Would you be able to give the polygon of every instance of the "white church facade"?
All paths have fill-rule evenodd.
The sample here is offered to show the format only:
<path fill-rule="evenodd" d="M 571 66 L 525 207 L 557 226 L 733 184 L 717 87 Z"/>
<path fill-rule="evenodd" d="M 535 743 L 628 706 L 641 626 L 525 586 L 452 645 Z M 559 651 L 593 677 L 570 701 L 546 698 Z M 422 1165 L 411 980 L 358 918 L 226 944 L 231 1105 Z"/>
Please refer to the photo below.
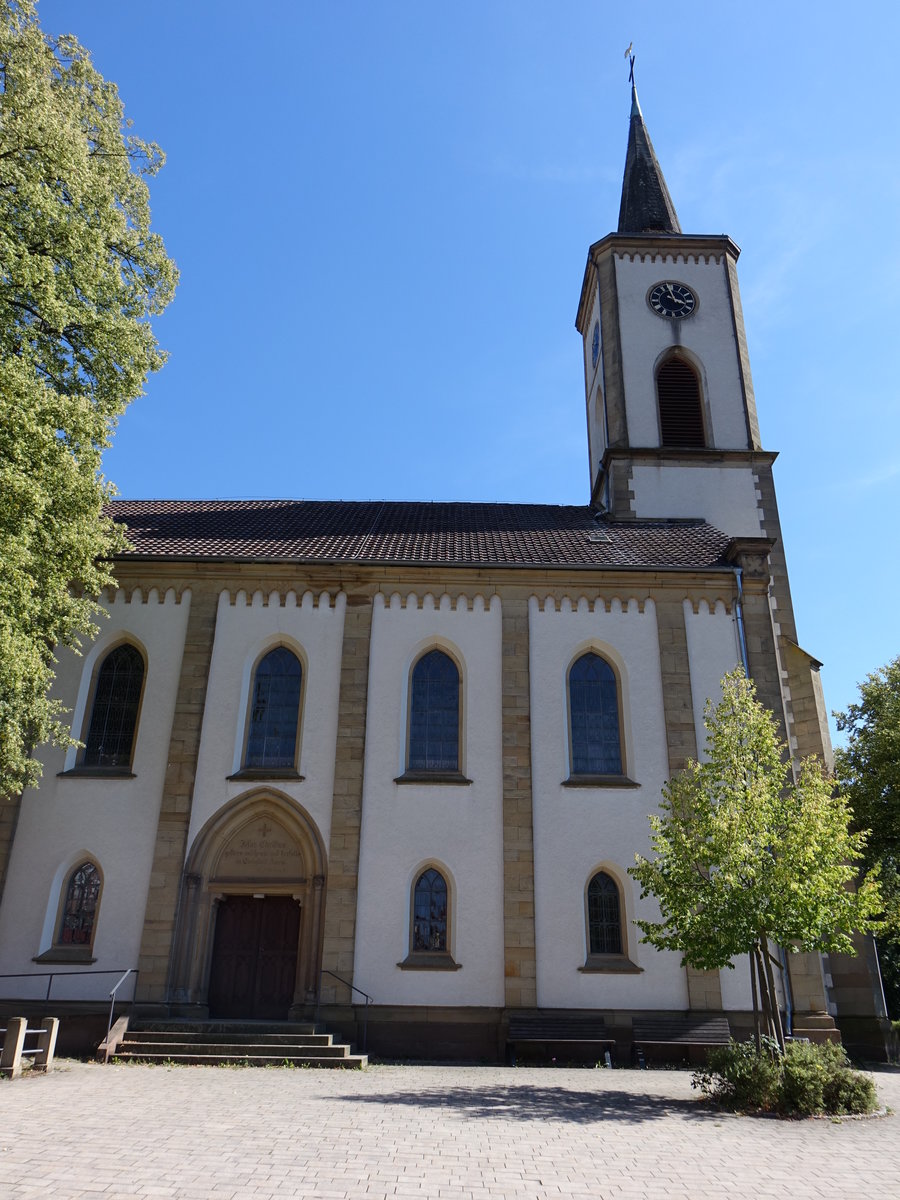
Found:
<path fill-rule="evenodd" d="M 387 1056 L 502 1059 L 511 1015 L 598 1015 L 626 1054 L 635 1019 L 673 1015 L 724 1015 L 737 1035 L 751 1026 L 750 968 L 701 973 L 641 943 L 633 920 L 658 915 L 627 873 L 636 853 L 650 853 L 648 822 L 665 781 L 704 749 L 703 707 L 724 673 L 743 661 L 797 756 L 831 756 L 818 665 L 798 645 L 768 450 L 761 445 L 736 273 L 738 247 L 727 237 L 683 234 L 634 96 L 618 230 L 590 246 L 576 322 L 583 344 L 591 490 L 585 506 L 381 502 L 117 501 L 111 507 L 134 547 L 116 562 L 118 589 L 103 600 L 108 615 L 83 657 L 61 653 L 55 693 L 70 711 L 81 749 L 45 750 L 43 782 L 20 798 L 14 820 L 0 829 L 0 998 L 5 1011 L 42 1003 L 51 972 L 55 1013 L 97 1014 L 117 973 L 136 967 L 135 1011 L 154 1018 L 287 1021 L 313 1016 L 357 1041 L 365 1019 L 369 1051 Z M 870 945 L 855 959 L 789 955 L 781 995 L 795 1034 L 839 1027 L 850 1047 L 877 1045 L 880 1010 Z"/>

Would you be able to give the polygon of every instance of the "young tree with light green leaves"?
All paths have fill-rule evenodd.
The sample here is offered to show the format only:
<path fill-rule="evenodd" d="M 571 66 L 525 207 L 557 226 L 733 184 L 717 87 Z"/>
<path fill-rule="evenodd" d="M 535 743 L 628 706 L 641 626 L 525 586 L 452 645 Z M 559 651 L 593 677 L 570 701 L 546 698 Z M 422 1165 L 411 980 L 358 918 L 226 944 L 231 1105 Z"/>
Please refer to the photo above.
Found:
<path fill-rule="evenodd" d="M 173 295 L 177 274 L 159 236 L 151 231 L 147 181 L 164 163 L 160 148 L 130 135 L 116 87 L 96 73 L 87 51 L 71 36 L 48 38 L 39 27 L 34 0 L 0 0 L 0 800 L 35 782 L 40 770 L 30 751 L 49 738 L 68 740 L 56 706 L 48 698 L 56 644 L 76 645 L 80 634 L 89 633 L 97 594 L 111 579 L 109 559 L 124 544 L 120 533 L 101 510 L 112 489 L 101 474 L 101 458 L 120 414 L 164 361 L 148 320 L 163 310 Z"/>
<path fill-rule="evenodd" d="M 852 810 L 854 827 L 870 830 L 863 854 L 863 861 L 869 868 L 878 864 L 881 870 L 881 886 L 886 908 L 894 916 L 878 943 L 889 1013 L 900 1019 L 900 656 L 869 675 L 859 686 L 859 702 L 849 706 L 846 712 L 835 712 L 838 730 L 847 734 L 846 745 L 835 750 L 835 771 L 841 790 Z"/>
<path fill-rule="evenodd" d="M 784 1046 L 773 967 L 772 943 L 788 950 L 853 953 L 852 932 L 873 930 L 882 907 L 876 874 L 859 879 L 856 865 L 865 847 L 865 834 L 849 832 L 849 811 L 815 758 L 802 762 L 796 782 L 773 716 L 756 698 L 754 685 L 739 668 L 723 678 L 721 702 L 706 705 L 707 757 L 702 763 L 689 762 L 687 769 L 665 784 L 660 814 L 650 816 L 654 859 L 637 856 L 631 873 L 642 886 L 642 896 L 655 895 L 661 910 L 662 921 L 638 921 L 645 942 L 657 948 L 681 952 L 683 963 L 699 969 L 733 968 L 735 957 L 750 955 L 757 1028 Z"/>

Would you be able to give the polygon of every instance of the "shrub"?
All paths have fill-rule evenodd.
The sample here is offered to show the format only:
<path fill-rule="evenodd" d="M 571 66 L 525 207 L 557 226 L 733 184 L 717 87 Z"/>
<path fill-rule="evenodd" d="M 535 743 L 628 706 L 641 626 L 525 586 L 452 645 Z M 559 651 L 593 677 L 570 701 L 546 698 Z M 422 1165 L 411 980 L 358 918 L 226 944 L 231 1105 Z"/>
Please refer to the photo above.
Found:
<path fill-rule="evenodd" d="M 692 1085 L 723 1106 L 739 1110 L 771 1109 L 776 1102 L 781 1073 L 781 1065 L 771 1046 L 765 1046 L 762 1053 L 758 1053 L 754 1041 L 741 1043 L 731 1040 L 727 1046 L 717 1047 L 708 1053 L 706 1066 L 694 1075 Z"/>
<path fill-rule="evenodd" d="M 728 1046 L 714 1049 L 709 1053 L 706 1066 L 695 1074 L 692 1084 L 720 1105 L 739 1111 L 776 1111 L 786 1115 L 808 1116 L 826 1112 L 834 1115 L 871 1112 L 877 1107 L 877 1095 L 872 1081 L 866 1076 L 851 1069 L 843 1048 L 835 1043 L 790 1043 L 783 1055 L 773 1043 L 766 1042 L 759 1054 L 754 1042 L 737 1043 L 732 1041 Z"/>

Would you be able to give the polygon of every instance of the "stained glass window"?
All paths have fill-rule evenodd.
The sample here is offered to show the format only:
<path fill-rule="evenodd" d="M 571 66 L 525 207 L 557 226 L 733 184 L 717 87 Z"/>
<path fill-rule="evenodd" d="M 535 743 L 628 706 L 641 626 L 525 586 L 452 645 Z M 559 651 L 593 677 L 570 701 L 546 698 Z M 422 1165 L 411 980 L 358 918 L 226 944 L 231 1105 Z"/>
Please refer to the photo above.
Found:
<path fill-rule="evenodd" d="M 590 954 L 622 954 L 622 946 L 619 891 L 613 879 L 604 872 L 600 872 L 591 879 L 588 888 L 588 917 Z"/>
<path fill-rule="evenodd" d="M 607 661 L 592 651 L 578 658 L 570 669 L 569 681 L 572 761 L 572 774 L 622 775 L 617 686 L 615 674 Z"/>
<path fill-rule="evenodd" d="M 139 651 L 132 645 L 126 643 L 115 648 L 104 658 L 97 675 L 90 721 L 81 762 L 85 766 L 126 768 L 130 766 L 144 675 L 144 661 Z"/>
<path fill-rule="evenodd" d="M 446 952 L 448 948 L 447 940 L 448 918 L 448 894 L 446 882 L 437 870 L 429 868 L 419 878 L 415 886 L 412 947 L 413 951 L 430 952 Z"/>
<path fill-rule="evenodd" d="M 302 671 L 298 657 L 285 647 L 280 645 L 264 656 L 256 668 L 251 697 L 250 722 L 245 763 L 246 768 L 294 768 L 298 726 Z"/>
<path fill-rule="evenodd" d="M 413 668 L 411 684 L 408 768 L 414 771 L 455 771 L 459 769 L 459 673 L 455 663 L 446 653 L 436 649 L 422 655 Z"/>
<path fill-rule="evenodd" d="M 99 872 L 92 862 L 84 862 L 72 872 L 67 886 L 59 935 L 59 943 L 63 945 L 82 946 L 91 944 L 101 884 Z"/>

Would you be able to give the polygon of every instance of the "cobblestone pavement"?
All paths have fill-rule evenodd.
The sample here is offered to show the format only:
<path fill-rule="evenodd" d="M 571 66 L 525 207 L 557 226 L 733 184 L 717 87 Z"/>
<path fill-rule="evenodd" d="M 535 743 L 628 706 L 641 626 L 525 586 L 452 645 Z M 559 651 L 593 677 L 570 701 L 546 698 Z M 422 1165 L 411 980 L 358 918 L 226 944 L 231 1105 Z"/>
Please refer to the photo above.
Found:
<path fill-rule="evenodd" d="M 51 1075 L 0 1083 L 0 1196 L 3 1200 L 170 1197 L 180 1200 L 284 1200 L 376 1200 L 389 1197 L 437 1200 L 607 1200 L 750 1199 L 898 1200 L 900 1196 L 900 1116 L 838 1121 L 785 1121 L 724 1115 L 711 1111 L 691 1093 L 689 1072 L 379 1065 L 363 1072 L 93 1065 L 65 1062 Z M 878 1072 L 876 1080 L 883 1103 L 900 1111 L 900 1072 Z"/>

